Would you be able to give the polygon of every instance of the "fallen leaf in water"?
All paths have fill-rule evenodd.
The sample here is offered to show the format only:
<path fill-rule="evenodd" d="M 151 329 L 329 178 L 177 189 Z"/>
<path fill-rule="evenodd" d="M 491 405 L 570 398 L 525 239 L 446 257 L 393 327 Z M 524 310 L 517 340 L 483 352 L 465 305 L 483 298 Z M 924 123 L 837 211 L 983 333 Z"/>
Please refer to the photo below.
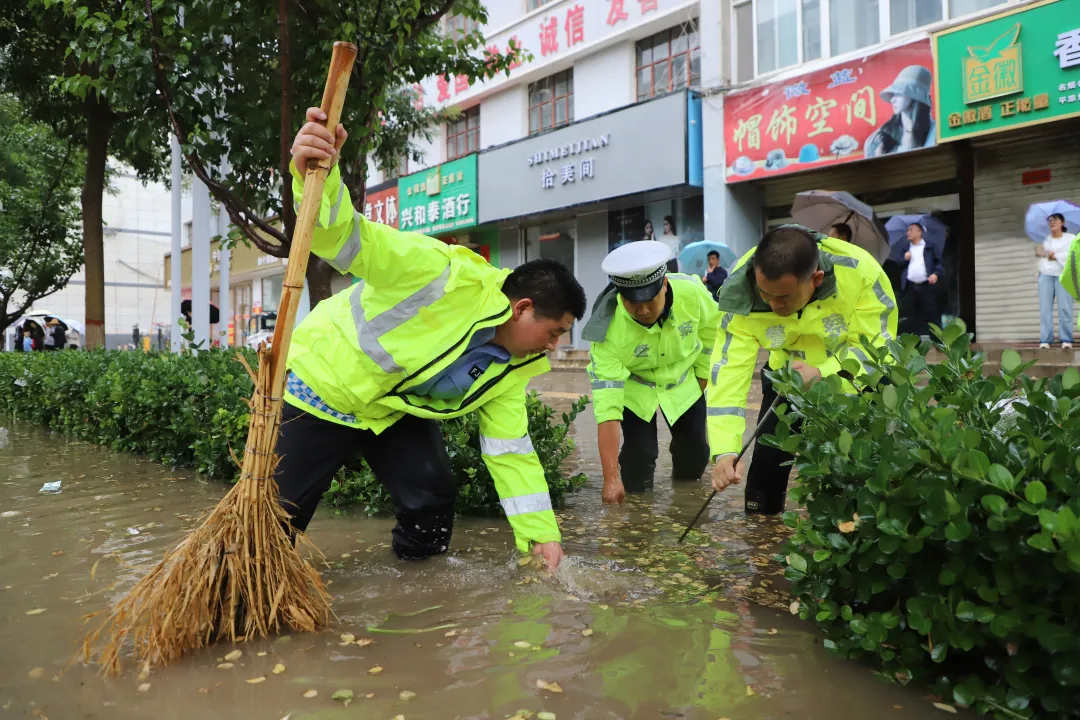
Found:
<path fill-rule="evenodd" d="M 44 676 L 45 670 L 43 667 L 35 667 L 28 672 L 28 676 L 32 679 L 38 679 Z"/>
<path fill-rule="evenodd" d="M 267 651 L 257 652 L 257 657 L 263 657 L 267 655 L 269 653 L 265 652 Z"/>
<path fill-rule="evenodd" d="M 593 635 L 594 630 L 590 629 L 584 629 L 581 634 L 586 637 Z"/>
<path fill-rule="evenodd" d="M 366 700 L 367 699 L 371 699 L 375 697 L 375 693 L 369 693 L 365 695 Z"/>
<path fill-rule="evenodd" d="M 556 720 L 556 714 L 551 712 L 543 711 L 537 713 L 537 720 Z"/>
<path fill-rule="evenodd" d="M 266 681 L 266 676 L 258 676 L 260 677 L 251 678 L 245 681 L 249 684 L 258 684 Z"/>
<path fill-rule="evenodd" d="M 198 688 L 198 692 L 202 694 L 207 694 L 210 692 L 210 688 Z"/>
<path fill-rule="evenodd" d="M 40 709 L 34 709 L 31 714 L 43 720 L 50 720 Z"/>
<path fill-rule="evenodd" d="M 64 550 L 57 550 L 52 552 L 52 556 L 55 557 L 60 556 L 64 554 Z"/>
<path fill-rule="evenodd" d="M 400 714 L 396 716 L 391 720 L 405 720 L 405 716 Z"/>
<path fill-rule="evenodd" d="M 27 611 L 25 614 L 28 616 L 33 616 L 41 614 L 47 611 L 43 608 L 37 608 Z"/>
<path fill-rule="evenodd" d="M 517 641 L 513 644 L 517 647 L 525 649 L 529 648 L 533 645 L 529 642 L 525 641 Z"/>
<path fill-rule="evenodd" d="M 316 689 L 310 689 L 303 693 L 303 697 L 307 699 L 311 699 L 317 697 L 318 693 Z"/>
<path fill-rule="evenodd" d="M 138 686 L 137 691 L 141 693 L 145 693 L 150 690 L 151 684 L 149 683 L 143 683 Z"/>
<path fill-rule="evenodd" d="M 413 699 L 416 697 L 416 693 L 408 690 L 404 690 L 399 693 L 399 698 L 404 701 L 408 701 Z"/>
<path fill-rule="evenodd" d="M 562 693 L 563 691 L 561 687 L 556 683 L 552 682 L 550 683 L 539 678 L 536 682 L 536 686 L 541 689 L 556 693 Z"/>
<path fill-rule="evenodd" d="M 224 656 L 225 661 L 233 662 L 239 659 L 243 654 L 243 650 L 233 650 Z"/>
<path fill-rule="evenodd" d="M 756 692 L 750 685 L 746 685 L 746 695 L 748 696 L 752 696 L 756 694 Z"/>
<path fill-rule="evenodd" d="M 229 669 L 235 666 L 231 663 L 225 662 L 227 663 L 221 663 L 216 667 L 219 669 Z"/>
<path fill-rule="evenodd" d="M 272 672 L 274 674 L 281 674 L 286 671 L 286 667 L 282 664 L 278 663 L 273 667 Z"/>
<path fill-rule="evenodd" d="M 956 708 L 950 705 L 942 703 L 934 702 L 933 706 L 938 709 L 952 714 L 957 714 Z"/>
<path fill-rule="evenodd" d="M 347 707 L 349 703 L 353 700 L 354 695 L 352 690 L 346 689 L 339 689 L 333 693 L 330 699 L 341 702 Z"/>
<path fill-rule="evenodd" d="M 457 630 L 451 630 L 447 632 L 446 632 L 444 636 L 447 637 L 452 637 L 456 635 L 457 635 Z"/>
<path fill-rule="evenodd" d="M 608 610 L 609 608 L 609 606 L 605 604 L 600 604 L 598 607 L 602 610 Z"/>
<path fill-rule="evenodd" d="M 838 524 L 838 528 L 841 533 L 852 533 L 856 528 L 856 524 L 852 521 L 846 521 Z"/>
<path fill-rule="evenodd" d="M 772 635 L 774 635 L 778 633 L 777 629 L 774 628 L 772 629 L 767 630 L 767 634 Z"/>
<path fill-rule="evenodd" d="M 351 558 L 351 554 L 349 553 L 344 553 L 340 555 L 341 559 L 347 559 Z"/>
<path fill-rule="evenodd" d="M 42 580 L 48 580 L 57 577 L 59 573 L 52 573 L 41 577 Z"/>
<path fill-rule="evenodd" d="M 341 645 L 349 645 L 355 641 L 355 635 L 349 633 L 345 633 L 340 635 Z"/>
<path fill-rule="evenodd" d="M 789 606 L 789 611 L 792 615 L 796 615 L 799 612 L 801 605 L 798 601 L 793 601 Z"/>
<path fill-rule="evenodd" d="M 372 644 L 373 640 L 369 638 L 364 638 L 355 642 L 354 644 L 360 647 L 365 647 Z"/>
<path fill-rule="evenodd" d="M 376 675 L 377 674 L 381 673 L 384 669 L 380 666 L 376 666 L 369 669 L 368 674 Z"/>

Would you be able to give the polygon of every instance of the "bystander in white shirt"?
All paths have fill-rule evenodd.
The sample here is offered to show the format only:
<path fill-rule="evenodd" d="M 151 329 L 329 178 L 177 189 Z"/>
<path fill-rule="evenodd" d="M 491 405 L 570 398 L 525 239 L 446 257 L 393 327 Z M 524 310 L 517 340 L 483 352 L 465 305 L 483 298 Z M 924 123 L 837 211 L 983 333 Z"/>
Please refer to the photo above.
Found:
<path fill-rule="evenodd" d="M 916 244 L 911 244 L 909 249 L 910 257 L 907 274 L 907 280 L 912 283 L 921 284 L 928 281 L 928 275 L 924 256 L 926 244 L 925 241 Z"/>
<path fill-rule="evenodd" d="M 1039 258 L 1039 273 L 1046 275 L 1060 277 L 1064 270 L 1064 262 L 1067 257 L 1070 247 L 1076 236 L 1070 233 L 1064 233 L 1059 237 L 1047 236 L 1042 243 L 1045 255 Z M 1052 252 L 1054 259 L 1049 259 Z"/>

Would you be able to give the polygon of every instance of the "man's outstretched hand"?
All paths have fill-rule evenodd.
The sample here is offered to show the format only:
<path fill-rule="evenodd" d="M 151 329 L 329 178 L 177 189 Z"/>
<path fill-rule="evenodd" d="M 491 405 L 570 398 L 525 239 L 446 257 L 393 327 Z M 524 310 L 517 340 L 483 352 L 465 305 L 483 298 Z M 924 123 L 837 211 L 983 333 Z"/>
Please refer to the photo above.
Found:
<path fill-rule="evenodd" d="M 539 543 L 535 544 L 532 551 L 534 555 L 538 555 L 542 557 L 550 571 L 555 571 L 562 560 L 564 556 L 563 550 L 560 542 L 553 541 L 546 543 Z"/>

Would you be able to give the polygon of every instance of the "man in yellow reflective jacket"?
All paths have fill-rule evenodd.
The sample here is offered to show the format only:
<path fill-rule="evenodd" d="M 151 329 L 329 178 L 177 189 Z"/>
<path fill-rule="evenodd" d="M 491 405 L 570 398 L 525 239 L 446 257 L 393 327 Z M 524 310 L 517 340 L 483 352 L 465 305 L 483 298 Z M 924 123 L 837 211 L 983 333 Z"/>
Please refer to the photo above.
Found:
<path fill-rule="evenodd" d="M 708 418 L 711 453 L 716 459 L 712 485 L 719 492 L 742 479 L 742 464 L 734 466 L 746 425 L 747 398 L 760 348 L 769 351 L 769 368 L 778 369 L 790 362 L 807 384 L 841 372 L 841 359 L 836 355 L 841 347 L 862 364 L 868 359 L 860 338 L 865 336 L 871 346 L 880 346 L 896 335 L 897 315 L 894 293 L 883 269 L 871 255 L 855 245 L 794 225 L 786 225 L 768 232 L 756 248 L 741 259 L 717 297 L 723 315 L 712 358 L 711 382 L 708 392 Z M 757 442 L 745 494 L 745 511 L 770 514 L 783 512 L 792 456 Z M 777 395 L 763 370 L 761 413 L 765 413 Z M 774 414 L 765 423 L 762 435 L 773 434 L 778 422 Z"/>
<path fill-rule="evenodd" d="M 672 433 L 671 449 L 674 480 L 699 480 L 709 459 L 704 390 L 708 375 L 710 355 L 720 318 L 716 303 L 699 277 L 666 272 L 671 248 L 658 241 L 638 241 L 615 249 L 601 263 L 612 284 L 597 302 L 582 337 L 591 341 L 589 369 L 598 433 L 598 442 L 604 477 L 602 499 L 608 503 L 621 503 L 626 491 L 640 492 L 651 488 L 659 451 L 656 422 L 658 410 L 662 411 Z M 621 428 L 623 439 L 621 452 L 619 446 Z"/>
<path fill-rule="evenodd" d="M 289 355 L 285 403 L 277 452 L 282 458 L 275 476 L 295 530 L 303 532 L 337 471 L 354 455 L 361 454 L 394 501 L 398 523 L 393 532 L 392 550 L 401 558 L 418 559 L 446 551 L 451 537 L 456 489 L 438 420 L 478 412 L 482 454 L 522 552 L 532 547 L 553 570 L 562 559 L 561 539 L 541 465 L 529 437 L 525 398 L 529 379 L 550 369 L 545 354 L 586 310 L 584 290 L 565 266 L 550 260 L 535 260 L 511 271 L 495 269 L 471 250 L 367 221 L 354 207 L 336 164 L 326 180 L 311 249 L 340 272 L 359 276 L 362 281 L 320 303 L 296 328 Z M 336 138 L 320 124 L 326 115 L 312 107 L 293 144 L 293 187 L 297 205 L 304 186 L 298 168 L 311 159 L 337 158 L 347 135 L 340 125 Z"/>

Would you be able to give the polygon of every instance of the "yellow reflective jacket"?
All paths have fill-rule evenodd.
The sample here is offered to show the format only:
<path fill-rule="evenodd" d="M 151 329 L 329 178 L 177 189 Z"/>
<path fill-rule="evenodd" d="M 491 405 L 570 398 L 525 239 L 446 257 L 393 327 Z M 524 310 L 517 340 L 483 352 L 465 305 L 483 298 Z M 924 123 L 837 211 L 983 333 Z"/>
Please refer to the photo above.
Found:
<path fill-rule="evenodd" d="M 527 551 L 530 544 L 561 540 L 544 473 L 527 431 L 526 386 L 531 378 L 550 369 L 544 354 L 491 364 L 461 399 L 439 400 L 406 394 L 409 388 L 422 384 L 447 367 L 463 353 L 478 329 L 495 327 L 511 317 L 510 303 L 501 288 L 510 271 L 497 269 L 469 249 L 371 222 L 355 210 L 336 166 L 328 175 L 310 250 L 341 272 L 355 275 L 363 280 L 320 303 L 294 330 L 287 367 L 323 401 L 322 409 L 286 392 L 285 401 L 324 420 L 380 433 L 406 414 L 440 421 L 478 411 L 482 457 L 491 473 L 520 550 Z M 293 166 L 293 188 L 297 204 L 303 190 L 302 178 Z"/>
<path fill-rule="evenodd" d="M 696 402 L 702 393 L 697 378 L 708 380 L 709 358 L 720 320 L 716 302 L 697 276 L 669 274 L 668 279 L 673 296 L 668 319 L 646 328 L 633 319 L 618 298 L 614 298 L 615 305 L 605 339 L 591 344 L 589 373 L 593 394 L 594 411 L 598 423 L 622 419 L 624 407 L 645 421 L 651 420 L 660 406 L 669 423 L 673 423 Z"/>
<path fill-rule="evenodd" d="M 819 268 L 825 272 L 825 278 L 807 306 L 794 316 L 782 317 L 773 313 L 757 292 L 750 260 L 753 250 L 742 258 L 718 295 L 719 307 L 723 315 L 712 356 L 711 382 L 707 390 L 709 437 L 712 456 L 740 451 L 745 425 L 747 399 L 760 347 L 769 350 L 769 367 L 777 370 L 793 359 L 799 359 L 819 369 L 824 377 L 840 371 L 840 359 L 834 354 L 838 347 L 847 347 L 851 356 L 864 363 L 867 359 L 859 337 L 868 336 L 871 346 L 880 346 L 896 335 L 897 317 L 895 297 L 886 273 L 871 255 L 857 246 L 838 239 L 819 236 Z"/>

